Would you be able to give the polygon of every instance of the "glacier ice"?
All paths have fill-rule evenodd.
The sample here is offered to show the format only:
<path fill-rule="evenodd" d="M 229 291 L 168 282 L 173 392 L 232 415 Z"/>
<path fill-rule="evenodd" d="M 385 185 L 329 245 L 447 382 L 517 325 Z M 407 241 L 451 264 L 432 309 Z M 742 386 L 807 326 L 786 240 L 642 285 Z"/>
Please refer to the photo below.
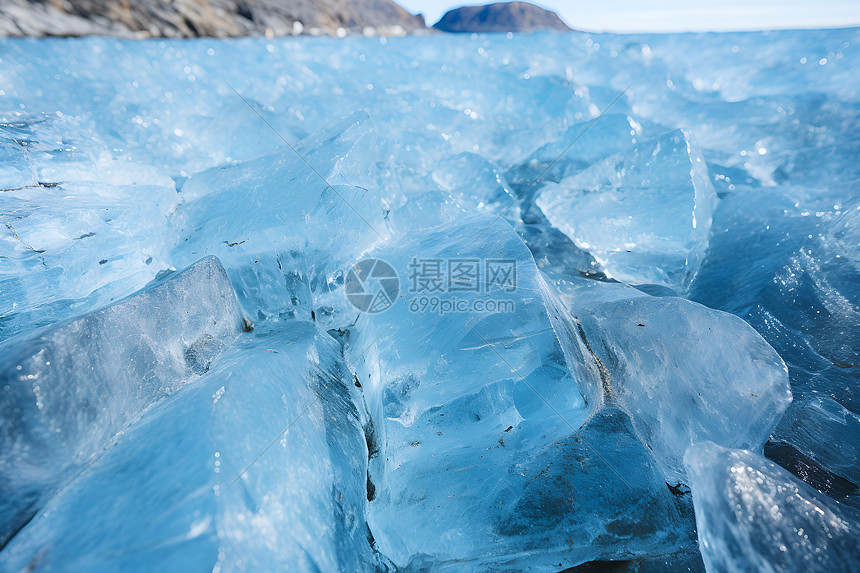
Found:
<path fill-rule="evenodd" d="M 853 482 L 860 473 L 860 417 L 829 397 L 812 397 L 793 405 L 786 413 L 769 443 L 770 457 L 780 462 L 788 469 L 818 489 L 825 492 L 839 501 L 856 507 L 860 506 L 857 487 Z"/>
<path fill-rule="evenodd" d="M 782 414 L 791 401 L 787 370 L 781 358 L 749 325 L 735 316 L 680 299 L 635 296 L 628 299 L 586 304 L 577 312 L 590 345 L 608 372 L 608 390 L 613 400 L 630 413 L 637 434 L 658 460 L 667 483 L 686 483 L 683 458 L 688 448 L 703 441 L 715 442 L 726 447 L 741 448 L 760 452 Z"/>
<path fill-rule="evenodd" d="M 147 183 L 128 185 L 105 181 L 67 180 L 62 185 L 28 182 L 32 187 L 20 189 L 3 197 L 5 253 L 0 270 L 0 308 L 4 318 L 0 327 L 3 338 L 69 317 L 63 309 L 97 291 L 98 295 L 92 297 L 91 306 L 104 305 L 114 296 L 127 294 L 153 278 L 159 270 L 171 265 L 167 248 L 170 242 L 165 232 L 168 214 L 177 204 L 176 192 L 163 184 L 169 177 L 160 176 Z"/>
<path fill-rule="evenodd" d="M 574 124 L 557 140 L 549 142 L 537 150 L 522 164 L 518 166 L 507 174 L 513 184 L 530 185 L 534 180 L 558 182 L 583 170 L 592 164 L 611 155 L 632 151 L 638 141 L 655 129 L 651 126 L 644 126 L 636 119 L 627 115 L 615 113 L 608 113 L 597 122 L 590 120 Z M 570 146 L 571 141 L 576 141 L 576 145 Z"/>
<path fill-rule="evenodd" d="M 860 558 L 860 550 L 856 542 L 860 527 L 860 512 L 835 502 L 808 485 L 798 481 L 784 469 L 746 450 L 731 450 L 709 442 L 691 448 L 686 456 L 696 508 L 696 518 L 703 557 L 708 571 L 784 571 L 788 570 L 821 571 L 851 570 Z"/>
<path fill-rule="evenodd" d="M 27 341 L 6 343 L 3 348 L 4 364 L 0 377 L 4 389 L 0 396 L 0 459 L 2 463 L 2 494 L 3 520 L 0 524 L 0 539 L 4 544 L 37 510 L 47 490 L 59 486 L 68 474 L 88 463 L 109 446 L 117 434 L 135 422 L 149 405 L 184 386 L 188 381 L 206 371 L 215 357 L 239 334 L 244 321 L 225 270 L 216 258 L 206 258 L 185 270 L 165 278 L 137 294 L 111 306 L 51 328 Z"/>
<path fill-rule="evenodd" d="M 91 462 L 43 507 L 4 550 L 4 570 L 60 568 L 66 570 L 117 571 L 183 570 L 187 569 L 371 571 L 376 563 L 363 516 L 365 447 L 338 343 L 308 322 L 295 321 L 286 332 L 254 332 L 224 352 L 201 378 L 170 400 L 154 403 L 134 426 L 121 434 L 104 454 Z M 252 460 L 274 441 L 266 456 L 250 467 Z"/>
<path fill-rule="evenodd" d="M 135 42 L 100 39 L 0 40 L 0 455 L 1 570 L 427 571 L 434 570 L 558 571 L 583 564 L 641 571 L 754 569 L 784 557 L 777 537 L 804 523 L 788 568 L 856 569 L 857 555 L 840 541 L 807 545 L 844 522 L 855 537 L 860 478 L 857 462 L 858 264 L 858 30 L 844 30 L 661 36 L 594 34 L 380 38 L 298 38 Z M 478 292 L 412 287 L 415 260 L 516 264 L 517 282 Z M 371 256 L 392 264 L 400 277 L 399 296 L 384 313 L 361 313 L 345 295 L 351 265 Z M 801 509 L 801 498 L 817 505 L 831 521 Z M 739 538 L 755 540 L 732 554 L 723 549 Z M 786 520 L 770 520 L 774 504 Z"/>
<path fill-rule="evenodd" d="M 544 282 L 527 249 L 507 222 L 473 217 L 409 236 L 394 248 L 382 247 L 372 252 L 406 275 L 412 258 L 443 259 L 488 254 L 517 262 L 517 292 L 494 294 L 515 304 L 515 310 L 483 311 L 472 306 L 482 295 L 466 292 L 454 293 L 471 310 L 444 313 L 444 297 L 437 308 L 422 302 L 433 295 L 421 284 L 414 293 L 405 285 L 401 303 L 382 314 L 360 316 L 347 358 L 353 364 L 374 425 L 369 471 L 368 518 L 379 550 L 401 568 L 457 563 L 478 569 L 535 566 L 539 563 L 574 565 L 596 558 L 657 554 L 671 548 L 679 535 L 679 516 L 653 456 L 633 435 L 628 417 L 616 408 L 601 408 L 603 391 L 598 372 L 570 318 Z M 608 442 L 617 453 L 610 462 L 600 452 Z M 637 499 L 637 504 L 621 504 L 622 499 Z"/>
<path fill-rule="evenodd" d="M 176 236 L 171 258 L 183 265 L 205 255 L 215 255 L 228 266 L 240 299 L 256 319 L 299 314 L 308 318 L 312 310 L 320 311 L 321 317 L 347 304 L 333 276 L 342 275 L 348 261 L 389 234 L 382 207 L 378 201 L 379 190 L 370 183 L 376 172 L 362 174 L 375 143 L 376 134 L 366 114 L 358 113 L 301 143 L 300 152 L 307 144 L 315 151 L 306 157 L 316 165 L 311 167 L 290 151 L 231 166 L 213 168 L 191 176 L 182 186 L 182 204 L 171 221 L 171 232 Z M 365 185 L 346 183 L 346 178 Z"/>
<path fill-rule="evenodd" d="M 576 245 L 592 254 L 609 277 L 630 283 L 661 285 L 682 293 L 696 274 L 706 251 L 712 214 L 717 197 L 710 180 L 703 157 L 686 132 L 677 130 L 638 145 L 629 153 L 606 158 L 557 183 L 547 183 L 538 191 L 536 202 L 551 224 L 567 235 Z"/>

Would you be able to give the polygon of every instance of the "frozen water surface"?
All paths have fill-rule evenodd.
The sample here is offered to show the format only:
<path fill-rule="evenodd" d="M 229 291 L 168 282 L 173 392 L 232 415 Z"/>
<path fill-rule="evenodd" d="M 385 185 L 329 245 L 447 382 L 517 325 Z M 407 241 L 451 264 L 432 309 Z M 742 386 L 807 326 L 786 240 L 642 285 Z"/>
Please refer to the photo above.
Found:
<path fill-rule="evenodd" d="M 559 34 L 324 39 L 308 38 L 131 42 L 105 39 L 0 40 L 0 555 L 1 571 L 559 571 L 580 565 L 647 571 L 849 571 L 858 569 L 860 280 L 860 86 L 856 29 L 822 31 L 650 36 Z"/>

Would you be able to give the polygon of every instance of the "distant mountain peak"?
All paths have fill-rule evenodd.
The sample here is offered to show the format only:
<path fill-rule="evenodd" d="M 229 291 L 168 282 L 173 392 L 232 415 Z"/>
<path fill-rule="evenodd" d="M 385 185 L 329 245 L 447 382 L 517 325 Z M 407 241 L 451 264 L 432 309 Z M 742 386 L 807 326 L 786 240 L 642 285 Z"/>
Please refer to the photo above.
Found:
<path fill-rule="evenodd" d="M 540 30 L 552 30 L 562 32 L 571 30 L 556 13 L 527 2 L 516 1 L 490 4 L 481 6 L 466 6 L 450 10 L 433 27 L 444 32 L 467 33 L 479 33 L 532 32 Z"/>

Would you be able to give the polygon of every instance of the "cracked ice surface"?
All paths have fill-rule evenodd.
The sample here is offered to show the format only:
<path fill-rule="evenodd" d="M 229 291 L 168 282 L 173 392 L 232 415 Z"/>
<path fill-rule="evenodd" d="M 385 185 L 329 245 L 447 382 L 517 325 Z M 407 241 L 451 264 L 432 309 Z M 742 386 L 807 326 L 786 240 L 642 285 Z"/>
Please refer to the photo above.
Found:
<path fill-rule="evenodd" d="M 0 42 L 0 571 L 95 571 L 559 571 L 591 561 L 617 561 L 621 570 L 852 570 L 860 493 L 858 363 L 860 83 L 856 77 L 858 30 L 664 36 L 565 35 L 130 42 L 100 39 Z M 385 261 L 400 279 L 385 312 L 364 313 L 348 299 L 352 264 L 371 257 Z M 418 261 L 480 265 L 483 289 L 417 281 Z M 489 263 L 516 269 L 516 282 L 490 285 Z"/>

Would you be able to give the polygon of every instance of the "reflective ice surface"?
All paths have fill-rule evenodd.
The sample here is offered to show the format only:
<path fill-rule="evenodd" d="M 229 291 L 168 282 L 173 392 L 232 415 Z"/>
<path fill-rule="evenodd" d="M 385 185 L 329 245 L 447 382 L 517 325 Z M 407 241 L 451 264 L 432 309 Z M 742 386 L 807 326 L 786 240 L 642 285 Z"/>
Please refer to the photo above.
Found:
<path fill-rule="evenodd" d="M 712 214 L 717 198 L 708 176 L 706 163 L 686 132 L 676 130 L 656 139 L 641 143 L 628 154 L 612 155 L 557 183 L 544 185 L 536 202 L 552 225 L 562 231 L 579 247 L 593 254 L 608 276 L 632 284 L 655 284 L 683 291 L 696 274 L 707 247 Z"/>
<path fill-rule="evenodd" d="M 746 450 L 731 450 L 709 443 L 689 452 L 688 458 L 703 558 L 708 571 L 782 571 L 789 570 L 822 571 L 851 570 L 860 558 L 860 550 L 856 543 L 860 514 L 855 509 L 842 506 L 794 477 L 782 468 Z"/>

